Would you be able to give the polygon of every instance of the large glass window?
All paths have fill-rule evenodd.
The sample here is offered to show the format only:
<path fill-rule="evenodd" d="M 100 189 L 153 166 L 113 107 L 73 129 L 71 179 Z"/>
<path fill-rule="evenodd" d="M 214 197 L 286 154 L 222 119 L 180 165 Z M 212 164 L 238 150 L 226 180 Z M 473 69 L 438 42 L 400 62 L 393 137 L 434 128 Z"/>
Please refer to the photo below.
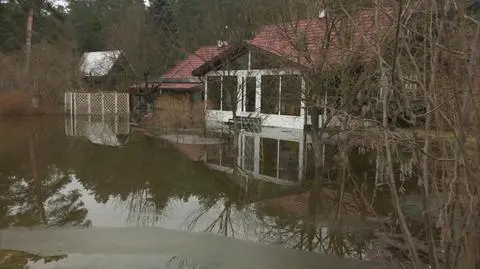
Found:
<path fill-rule="evenodd" d="M 261 156 L 260 165 L 260 174 L 273 177 L 277 177 L 277 154 L 278 140 L 266 138 L 262 138 L 260 142 L 260 146 L 261 148 L 260 152 Z"/>
<path fill-rule="evenodd" d="M 245 87 L 245 111 L 248 112 L 254 112 L 255 110 L 256 89 L 256 77 L 248 77 L 246 78 Z"/>
<path fill-rule="evenodd" d="M 238 89 L 237 88 L 237 76 L 226 76 L 222 77 L 218 76 L 207 76 L 207 108 L 211 110 L 215 110 L 230 111 L 234 108 L 233 104 L 237 102 Z"/>
<path fill-rule="evenodd" d="M 208 101 L 207 104 L 207 108 L 213 110 L 220 110 L 221 108 L 221 79 L 220 77 L 208 76 L 207 79 L 207 97 Z"/>
<path fill-rule="evenodd" d="M 255 144 L 254 137 L 249 136 L 245 136 L 244 139 L 244 148 L 245 146 L 244 155 L 244 169 L 247 171 L 254 171 L 255 155 Z"/>
<path fill-rule="evenodd" d="M 294 180 L 298 179 L 299 157 L 299 143 L 291 141 L 280 140 L 279 145 L 279 178 L 286 180 Z"/>
<path fill-rule="evenodd" d="M 291 180 L 295 181 L 298 180 L 299 158 L 299 148 L 300 144 L 297 142 L 264 138 L 260 140 L 261 146 L 260 156 L 261 160 L 260 165 L 260 174 L 285 180 Z"/>
<path fill-rule="evenodd" d="M 237 102 L 237 95 L 238 91 L 237 86 L 237 76 L 224 76 L 223 79 L 223 91 L 222 106 L 221 110 L 224 111 L 231 111 L 233 107 L 233 104 Z"/>
<path fill-rule="evenodd" d="M 281 109 L 280 114 L 282 115 L 299 116 L 301 107 L 301 77 L 298 75 L 285 75 L 281 77 L 281 96 L 280 101 L 281 105 L 280 107 Z"/>
<path fill-rule="evenodd" d="M 301 77 L 298 75 L 267 75 L 262 77 L 262 81 L 261 85 L 262 89 L 262 95 L 261 112 L 267 114 L 275 114 L 295 116 L 299 116 L 301 109 Z"/>
<path fill-rule="evenodd" d="M 261 77 L 261 87 L 262 91 L 261 108 L 261 113 L 270 114 L 278 114 L 279 110 L 279 93 L 280 77 L 273 75 L 266 75 Z"/>

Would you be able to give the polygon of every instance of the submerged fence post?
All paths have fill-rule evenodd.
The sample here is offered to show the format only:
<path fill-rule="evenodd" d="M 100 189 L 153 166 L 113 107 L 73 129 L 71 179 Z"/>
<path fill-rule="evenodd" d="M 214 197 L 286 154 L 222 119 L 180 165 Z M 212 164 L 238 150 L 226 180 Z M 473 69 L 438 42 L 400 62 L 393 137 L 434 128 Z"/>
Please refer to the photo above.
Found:
<path fill-rule="evenodd" d="M 91 93 L 88 93 L 87 96 L 88 113 L 90 116 L 91 112 Z"/>
<path fill-rule="evenodd" d="M 102 124 L 105 120 L 104 119 L 105 109 L 105 105 L 104 94 L 105 93 L 101 92 L 101 106 Z"/>
<path fill-rule="evenodd" d="M 73 97 L 73 109 L 72 113 L 76 113 L 77 108 L 76 101 L 76 93 L 72 93 Z"/>
<path fill-rule="evenodd" d="M 118 112 L 118 94 L 116 93 L 114 93 L 114 98 L 115 96 L 114 101 L 114 109 L 116 115 Z"/>

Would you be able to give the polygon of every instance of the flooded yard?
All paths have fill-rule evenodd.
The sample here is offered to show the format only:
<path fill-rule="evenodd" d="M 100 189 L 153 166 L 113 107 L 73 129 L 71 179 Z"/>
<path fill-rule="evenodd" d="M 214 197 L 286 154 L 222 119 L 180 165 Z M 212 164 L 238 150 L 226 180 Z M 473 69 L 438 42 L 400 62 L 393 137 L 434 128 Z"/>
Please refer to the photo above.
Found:
<path fill-rule="evenodd" d="M 327 175 L 323 180 L 312 180 L 309 139 L 285 133 L 276 138 L 271 134 L 244 134 L 238 139 L 217 136 L 208 139 L 206 144 L 189 136 L 176 140 L 173 135 L 162 138 L 152 137 L 130 127 L 127 122 L 117 118 L 107 125 L 77 121 L 56 117 L 38 117 L 17 121 L 0 121 L 0 225 L 3 229 L 0 242 L 0 261 L 14 268 L 77 268 L 124 268 L 126 260 L 139 262 L 126 268 L 153 268 L 152 264 L 163 264 L 166 268 L 282 268 L 277 262 L 291 255 L 291 259 L 312 262 L 298 263 L 299 268 L 317 268 L 322 264 L 332 268 L 392 268 L 401 259 L 402 240 L 385 239 L 390 232 L 398 231 L 391 219 L 391 209 L 389 197 L 382 184 L 381 160 L 373 152 L 351 151 L 349 174 L 353 181 L 342 182 L 338 180 L 344 165 L 337 160 L 338 150 L 334 146 L 325 148 Z M 415 194 L 401 196 L 414 216 L 417 200 Z M 172 266 L 172 259 L 179 256 L 192 258 L 201 265 L 188 265 L 186 261 Z M 404 163 L 398 164 L 403 178 L 409 176 L 408 155 Z M 201 248 L 207 248 L 237 257 L 226 260 Z M 248 259 L 239 259 L 243 247 L 257 265 L 245 263 Z M 404 188 L 408 189 L 407 180 L 403 179 Z M 250 251 L 258 248 L 257 257 Z M 239 147 L 232 147 L 232 143 L 238 143 Z"/>

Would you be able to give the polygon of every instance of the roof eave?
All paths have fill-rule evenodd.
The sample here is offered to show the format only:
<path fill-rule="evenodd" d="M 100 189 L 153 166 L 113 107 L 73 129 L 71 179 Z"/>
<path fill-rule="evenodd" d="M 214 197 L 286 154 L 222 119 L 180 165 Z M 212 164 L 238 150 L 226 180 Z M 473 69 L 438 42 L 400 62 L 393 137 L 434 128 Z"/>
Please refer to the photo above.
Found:
<path fill-rule="evenodd" d="M 240 53 L 241 55 L 242 51 L 242 50 L 246 50 L 246 45 L 245 41 L 235 45 L 231 45 L 231 46 L 225 49 L 217 55 L 200 66 L 192 71 L 192 75 L 195 76 L 199 77 L 204 75 L 210 71 L 218 67 L 221 63 L 220 61 L 226 57 L 231 54 Z"/>

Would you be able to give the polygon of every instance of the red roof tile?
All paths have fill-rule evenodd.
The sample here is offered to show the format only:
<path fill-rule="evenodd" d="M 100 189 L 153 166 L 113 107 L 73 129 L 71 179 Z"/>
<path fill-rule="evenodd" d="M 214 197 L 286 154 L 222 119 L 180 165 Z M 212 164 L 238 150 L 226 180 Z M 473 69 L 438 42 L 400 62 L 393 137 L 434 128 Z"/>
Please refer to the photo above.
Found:
<path fill-rule="evenodd" d="M 251 45 L 273 54 L 283 57 L 293 62 L 308 67 L 316 67 L 323 63 L 330 64 L 335 64 L 341 62 L 342 58 L 349 56 L 353 53 L 370 54 L 375 47 L 378 32 L 381 39 L 392 24 L 392 10 L 379 12 L 379 31 L 377 31 L 376 26 L 374 22 L 375 14 L 374 10 L 367 10 L 359 11 L 355 17 L 350 19 L 346 24 L 349 33 L 351 33 L 350 46 L 341 45 L 340 39 L 339 23 L 331 29 L 330 42 L 327 42 L 328 38 L 327 19 L 316 19 L 300 20 L 295 22 L 264 26 L 254 38 L 247 42 Z M 303 50 L 299 48 L 299 43 L 303 43 Z"/>
<path fill-rule="evenodd" d="M 226 49 L 226 47 L 222 48 L 218 48 L 217 46 L 206 46 L 198 49 L 194 52 L 187 58 L 179 63 L 174 67 L 162 76 L 163 79 L 176 78 L 187 78 L 192 77 L 192 71 L 202 65 L 206 62 L 210 60 L 222 52 Z"/>

